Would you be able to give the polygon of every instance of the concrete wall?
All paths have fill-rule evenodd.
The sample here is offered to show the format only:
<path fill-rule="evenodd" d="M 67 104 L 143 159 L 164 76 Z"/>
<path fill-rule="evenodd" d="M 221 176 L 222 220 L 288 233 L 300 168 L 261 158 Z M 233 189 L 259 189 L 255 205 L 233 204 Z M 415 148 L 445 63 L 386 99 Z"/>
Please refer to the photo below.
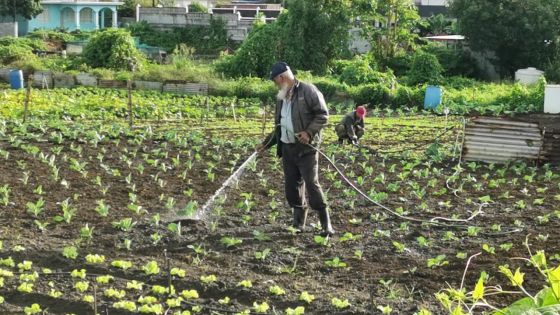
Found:
<path fill-rule="evenodd" d="M 17 36 L 17 30 L 16 23 L 13 23 L 8 22 L 4 23 L 0 23 L 0 37 L 7 36 Z"/>
<path fill-rule="evenodd" d="M 350 35 L 349 42 L 349 49 L 354 53 L 359 54 L 363 54 L 368 53 L 371 49 L 371 44 L 363 35 L 363 31 L 361 28 L 355 27 L 349 30 Z"/>
<path fill-rule="evenodd" d="M 88 73 L 80 73 L 76 75 L 61 73 L 54 73 L 50 71 L 37 71 L 33 73 L 33 86 L 37 88 L 71 88 L 77 86 L 82 86 L 117 89 L 123 89 L 127 88 L 127 82 L 115 80 L 100 80 Z M 163 82 L 135 80 L 132 86 L 134 90 L 151 90 L 170 93 L 183 94 L 195 94 L 208 95 L 209 87 L 208 83 L 194 83 L 183 81 L 167 81 Z M 11 69 L 0 68 L 0 82 L 9 83 L 9 76 Z M 31 73 L 24 73 L 25 81 L 27 85 L 27 79 Z"/>
<path fill-rule="evenodd" d="M 20 15 L 16 16 L 17 28 L 15 31 L 10 31 L 13 26 L 13 17 L 11 16 L 0 16 L 0 24 L 6 23 L 10 24 L 9 26 L 5 26 L 3 30 L 5 32 L 7 29 L 8 35 L 3 35 L 0 30 L 0 36 L 15 36 L 24 36 L 28 31 L 28 25 L 29 21 L 24 18 Z"/>
<path fill-rule="evenodd" d="M 156 28 L 163 29 L 172 29 L 176 27 L 201 26 L 206 26 L 210 25 L 212 19 L 219 18 L 225 20 L 228 35 L 232 40 L 241 41 L 246 38 L 252 26 L 252 21 L 241 19 L 239 14 L 220 14 L 198 13 L 188 13 L 186 8 L 169 7 L 161 8 L 141 8 L 139 10 L 139 21 L 145 21 Z"/>

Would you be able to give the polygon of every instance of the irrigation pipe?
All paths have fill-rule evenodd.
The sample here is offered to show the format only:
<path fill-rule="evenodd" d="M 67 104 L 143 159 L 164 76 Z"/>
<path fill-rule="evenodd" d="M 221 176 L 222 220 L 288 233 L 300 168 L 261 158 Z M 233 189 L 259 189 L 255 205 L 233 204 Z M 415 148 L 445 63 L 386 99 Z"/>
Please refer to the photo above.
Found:
<path fill-rule="evenodd" d="M 424 219 L 402 215 L 382 204 L 372 199 L 355 185 L 339 168 L 333 160 L 317 147 L 310 144 L 305 144 L 309 147 L 313 149 L 328 161 L 330 165 L 332 165 L 342 179 L 354 190 L 369 202 L 379 207 L 386 212 L 393 216 L 406 221 L 439 226 L 450 228 L 458 228 L 467 229 L 468 225 L 450 224 L 439 222 L 442 221 L 456 223 L 467 223 L 473 220 L 478 216 L 483 213 L 482 208 L 488 204 L 486 203 L 482 203 L 477 211 L 476 211 L 469 217 L 465 219 L 457 219 L 442 217 L 436 217 L 429 219 Z M 516 233 L 523 230 L 519 228 L 517 228 L 495 234 L 498 235 Z M 271 137 L 265 145 L 266 146 L 271 142 L 273 137 Z M 284 128 L 292 133 L 294 132 L 288 128 Z M 275 128 L 283 126 L 279 124 L 275 126 Z M 490 235 L 494 235 L 494 233 L 484 233 Z"/>

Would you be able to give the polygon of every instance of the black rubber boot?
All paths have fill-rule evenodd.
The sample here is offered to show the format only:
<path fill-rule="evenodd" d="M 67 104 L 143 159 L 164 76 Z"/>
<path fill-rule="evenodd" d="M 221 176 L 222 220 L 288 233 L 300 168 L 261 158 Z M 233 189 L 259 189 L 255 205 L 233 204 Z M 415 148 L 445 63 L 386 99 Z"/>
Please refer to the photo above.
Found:
<path fill-rule="evenodd" d="M 320 209 L 318 212 L 320 222 L 322 231 L 320 235 L 324 237 L 328 236 L 332 236 L 336 233 L 332 227 L 329 214 L 328 208 L 323 208 L 325 209 Z"/>
<path fill-rule="evenodd" d="M 307 211 L 304 209 L 300 207 L 294 207 L 293 210 L 293 225 L 292 225 L 297 231 L 299 233 L 303 232 L 305 228 L 305 226 L 307 215 Z"/>

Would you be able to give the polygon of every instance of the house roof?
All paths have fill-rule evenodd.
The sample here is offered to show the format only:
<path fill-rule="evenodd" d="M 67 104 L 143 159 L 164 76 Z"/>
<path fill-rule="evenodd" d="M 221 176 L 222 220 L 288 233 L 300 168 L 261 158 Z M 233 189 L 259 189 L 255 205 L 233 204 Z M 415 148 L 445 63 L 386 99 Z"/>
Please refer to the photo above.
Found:
<path fill-rule="evenodd" d="M 111 1 L 89 0 L 42 0 L 41 3 L 42 5 L 49 4 L 57 4 L 76 5 L 80 5 L 101 6 L 101 5 L 108 6 L 119 6 L 124 4 L 124 2 L 116 1 Z"/>
<path fill-rule="evenodd" d="M 465 40 L 465 36 L 461 35 L 439 35 L 435 36 L 428 36 L 423 38 L 433 40 L 439 41 L 438 40 L 444 41 L 449 40 L 457 40 L 455 41 Z"/>

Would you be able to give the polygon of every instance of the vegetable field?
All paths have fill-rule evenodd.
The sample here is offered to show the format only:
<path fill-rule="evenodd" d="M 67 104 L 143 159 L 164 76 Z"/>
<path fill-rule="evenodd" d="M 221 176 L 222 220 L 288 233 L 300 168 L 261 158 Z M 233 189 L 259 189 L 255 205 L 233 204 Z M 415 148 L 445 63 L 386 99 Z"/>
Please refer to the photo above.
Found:
<path fill-rule="evenodd" d="M 537 294 L 554 274 L 544 271 L 543 262 L 557 266 L 560 259 L 559 221 L 560 217 L 560 175 L 558 167 L 517 162 L 503 165 L 459 161 L 463 119 L 379 111 L 367 120 L 365 145 L 377 151 L 335 145 L 333 126 L 328 127 L 322 149 L 357 187 L 375 201 L 387 206 L 392 212 L 372 204 L 347 185 L 325 158 L 320 161 L 321 182 L 330 204 L 336 236 L 328 239 L 315 235 L 317 215 L 309 211 L 308 232 L 296 236 L 290 228 L 292 216 L 283 196 L 283 177 L 281 164 L 272 151 L 252 164 L 234 185 L 217 201 L 206 222 L 167 222 L 168 217 L 193 213 L 252 152 L 272 124 L 263 119 L 263 106 L 258 100 L 243 100 L 244 107 L 233 116 L 230 99 L 211 99 L 217 109 L 223 103 L 223 115 L 206 115 L 206 99 L 187 97 L 165 99 L 145 94 L 141 105 L 136 104 L 134 129 L 126 125 L 126 102 L 109 100 L 120 92 L 108 91 L 101 95 L 78 89 L 35 98 L 27 123 L 21 123 L 23 94 L 4 94 L 0 123 L 0 313 L 6 314 L 139 314 L 449 314 L 460 304 L 478 313 L 503 308 L 523 297 Z M 557 294 L 558 282 L 552 282 L 552 293 Z M 333 115 L 331 125 L 342 117 Z"/>

